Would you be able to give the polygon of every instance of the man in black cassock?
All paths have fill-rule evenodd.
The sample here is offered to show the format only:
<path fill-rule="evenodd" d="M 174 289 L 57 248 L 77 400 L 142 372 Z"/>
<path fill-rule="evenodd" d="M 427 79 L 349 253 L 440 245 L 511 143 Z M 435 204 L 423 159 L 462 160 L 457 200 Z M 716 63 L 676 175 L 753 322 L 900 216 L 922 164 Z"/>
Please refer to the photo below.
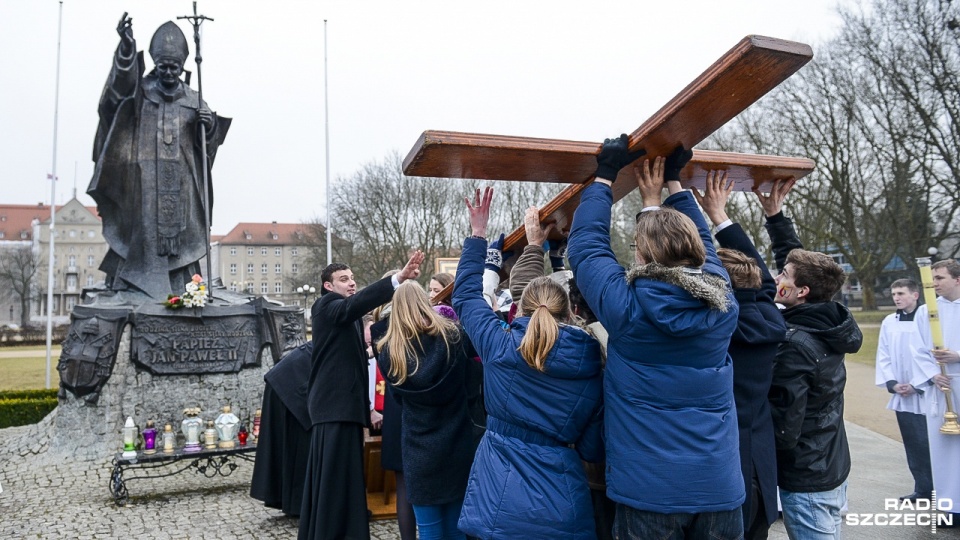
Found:
<path fill-rule="evenodd" d="M 267 507 L 279 509 L 288 516 L 296 517 L 300 514 L 309 448 L 311 423 L 307 406 L 307 397 L 313 346 L 311 341 L 288 353 L 264 377 L 265 385 L 261 410 L 261 422 L 250 492 L 252 497 L 263 502 Z"/>
<path fill-rule="evenodd" d="M 309 382 L 308 407 L 312 424 L 298 536 L 300 540 L 333 539 L 369 540 L 369 528 L 363 472 L 363 427 L 370 422 L 369 389 L 367 355 L 361 323 L 362 316 L 374 308 L 391 300 L 395 288 L 404 281 L 418 278 L 424 256 L 418 249 L 399 273 L 382 279 L 357 292 L 352 272 L 347 265 L 339 263 L 328 265 L 322 272 L 322 296 L 312 307 L 313 335 L 314 348 Z"/>

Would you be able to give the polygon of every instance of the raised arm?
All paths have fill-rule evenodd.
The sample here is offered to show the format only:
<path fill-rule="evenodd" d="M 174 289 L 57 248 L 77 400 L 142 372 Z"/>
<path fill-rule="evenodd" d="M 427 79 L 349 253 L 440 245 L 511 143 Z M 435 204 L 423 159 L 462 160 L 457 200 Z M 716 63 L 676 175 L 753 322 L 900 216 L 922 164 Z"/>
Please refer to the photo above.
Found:
<path fill-rule="evenodd" d="M 524 222 L 527 244 L 524 248 L 522 253 L 511 270 L 510 277 L 510 290 L 514 301 L 518 302 L 526 285 L 535 279 L 544 275 L 543 245 L 555 224 L 549 224 L 542 227 L 539 220 L 539 211 L 535 206 L 531 206 L 525 211 Z"/>
<path fill-rule="evenodd" d="M 782 214 L 782 204 L 788 194 L 797 181 L 793 178 L 774 181 L 770 194 L 765 195 L 754 189 L 766 216 L 765 227 L 771 239 L 774 256 L 778 271 L 782 271 L 785 265 L 786 258 L 790 251 L 803 248 L 792 221 Z"/>
<path fill-rule="evenodd" d="M 456 275 L 452 303 L 463 327 L 480 358 L 485 361 L 499 357 L 504 349 L 511 346 L 508 342 L 509 338 L 502 328 L 499 319 L 483 299 L 482 281 L 487 245 L 485 238 L 493 189 L 487 186 L 482 196 L 478 188 L 473 204 L 469 199 L 465 199 L 470 217 L 472 236 L 465 239 Z"/>
<path fill-rule="evenodd" d="M 776 283 L 760 254 L 751 240 L 738 223 L 732 223 L 724 209 L 733 190 L 733 181 L 727 181 L 727 172 L 709 171 L 705 181 L 705 191 L 701 194 L 696 189 L 692 190 L 693 195 L 716 229 L 716 239 L 720 247 L 739 251 L 753 258 L 756 262 L 761 272 L 761 292 L 768 300 L 773 301 L 776 291 Z"/>
<path fill-rule="evenodd" d="M 641 156 L 640 152 L 631 154 L 627 151 L 627 135 L 621 135 L 618 139 L 606 139 L 597 158 L 598 164 L 595 182 L 583 191 L 580 203 L 575 212 L 568 243 L 568 256 L 579 289 L 602 325 L 612 333 L 628 323 L 623 315 L 627 308 L 627 295 L 628 287 L 625 277 L 625 270 L 619 264 L 610 246 L 610 228 L 612 200 L 611 186 L 621 168 Z"/>

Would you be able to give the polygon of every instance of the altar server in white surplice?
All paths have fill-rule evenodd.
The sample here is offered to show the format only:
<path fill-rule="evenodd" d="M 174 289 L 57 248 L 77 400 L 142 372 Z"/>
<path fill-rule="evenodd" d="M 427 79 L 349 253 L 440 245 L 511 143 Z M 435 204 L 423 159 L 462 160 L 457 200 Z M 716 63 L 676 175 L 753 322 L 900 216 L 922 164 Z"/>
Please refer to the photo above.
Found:
<path fill-rule="evenodd" d="M 960 412 L 960 402 L 957 395 L 960 390 L 960 343 L 960 265 L 953 258 L 935 263 L 931 266 L 944 344 L 944 349 L 933 350 L 927 305 L 918 308 L 916 319 L 923 343 L 915 356 L 917 371 L 911 383 L 916 387 L 923 390 L 935 491 L 939 500 L 952 499 L 954 511 L 960 511 L 960 435 L 944 435 L 939 431 L 946 408 L 944 394 L 939 388 L 950 387 L 954 410 Z M 946 365 L 947 377 L 942 376 L 938 361 Z M 955 523 L 960 516 L 954 516 Z M 945 501 L 939 505 L 943 509 Z"/>
<path fill-rule="evenodd" d="M 926 419 L 923 410 L 922 392 L 909 383 L 914 380 L 915 351 L 924 346 L 915 320 L 920 292 L 918 284 L 911 279 L 899 279 L 891 284 L 891 295 L 897 308 L 896 312 L 887 316 L 882 322 L 876 358 L 876 385 L 887 389 L 892 396 L 886 408 L 895 412 L 905 449 L 908 466 L 914 479 L 914 488 L 912 494 L 903 496 L 901 500 L 929 499 L 933 489 Z"/>

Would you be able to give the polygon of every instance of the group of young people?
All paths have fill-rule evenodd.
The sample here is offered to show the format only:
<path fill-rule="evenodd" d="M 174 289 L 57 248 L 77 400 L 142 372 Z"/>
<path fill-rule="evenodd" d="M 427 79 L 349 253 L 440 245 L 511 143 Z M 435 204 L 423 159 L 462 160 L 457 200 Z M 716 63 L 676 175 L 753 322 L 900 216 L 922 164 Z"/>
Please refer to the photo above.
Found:
<path fill-rule="evenodd" d="M 722 172 L 709 172 L 704 192 L 683 190 L 678 179 L 693 153 L 679 146 L 672 154 L 636 162 L 643 152 L 629 153 L 625 134 L 602 144 L 595 179 L 583 192 L 566 243 L 572 272 L 544 275 L 544 246 L 551 229 L 540 225 L 535 207 L 524 216 L 528 244 L 512 270 L 509 290 L 520 293 L 506 322 L 483 278 L 501 263 L 486 236 L 493 189 L 466 200 L 472 233 L 464 242 L 452 296 L 453 314 L 432 306 L 427 292 L 416 283 L 424 256 L 417 250 L 402 269 L 358 291 L 349 267 L 333 264 L 323 271 L 323 295 L 312 307 L 313 337 L 309 379 L 301 382 L 310 424 L 300 521 L 300 538 L 369 538 L 362 463 L 363 427 L 372 420 L 362 316 L 381 305 L 391 304 L 372 340 L 372 350 L 393 400 L 402 404 L 399 418 L 402 480 L 421 538 L 764 538 L 777 515 L 776 489 L 779 485 L 785 524 L 791 538 L 838 537 L 850 460 L 843 423 L 844 354 L 858 350 L 863 337 L 846 307 L 831 300 L 845 281 L 843 271 L 828 255 L 803 250 L 791 223 L 780 211 L 793 180 L 776 181 L 769 194 L 759 194 L 779 271 L 775 278 L 741 227 L 728 219 L 724 209 L 733 187 Z M 626 166 L 636 179 L 644 203 L 636 224 L 634 264 L 629 270 L 619 264 L 609 243 L 613 184 Z M 481 438 L 470 401 L 482 385 Z M 704 213 L 715 225 L 717 249 Z"/>

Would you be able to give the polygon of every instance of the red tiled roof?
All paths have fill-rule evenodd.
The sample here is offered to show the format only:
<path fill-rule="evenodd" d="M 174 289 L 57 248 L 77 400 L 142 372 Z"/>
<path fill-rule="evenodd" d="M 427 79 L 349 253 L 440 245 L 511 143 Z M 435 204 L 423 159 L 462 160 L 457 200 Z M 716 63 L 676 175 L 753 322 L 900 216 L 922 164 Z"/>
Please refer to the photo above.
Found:
<path fill-rule="evenodd" d="M 239 223 L 228 233 L 220 238 L 221 245 L 280 245 L 301 244 L 309 226 L 304 224 L 272 223 Z"/>
<path fill-rule="evenodd" d="M 27 205 L 8 205 L 0 204 L 0 231 L 3 235 L 0 241 L 32 241 L 32 222 L 35 218 L 42 222 L 50 219 L 50 206 L 45 204 Z M 97 207 L 86 207 L 93 215 L 97 215 Z M 57 212 L 64 205 L 57 205 Z M 20 235 L 25 232 L 25 237 Z"/>

